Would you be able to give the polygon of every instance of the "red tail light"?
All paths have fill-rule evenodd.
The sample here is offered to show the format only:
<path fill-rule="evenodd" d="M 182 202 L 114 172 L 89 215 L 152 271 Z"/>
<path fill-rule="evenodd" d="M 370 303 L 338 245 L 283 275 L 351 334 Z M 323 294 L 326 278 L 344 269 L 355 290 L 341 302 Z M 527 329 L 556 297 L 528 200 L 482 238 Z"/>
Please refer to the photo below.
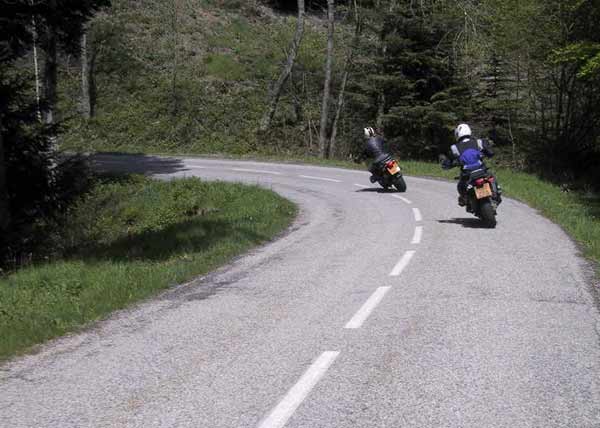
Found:
<path fill-rule="evenodd" d="M 386 167 L 388 168 L 392 168 L 395 164 L 397 162 L 393 161 L 389 161 L 388 163 L 387 161 Z"/>
<path fill-rule="evenodd" d="M 491 177 L 488 177 L 487 181 L 491 183 L 495 181 L 495 178 L 490 176 Z"/>
<path fill-rule="evenodd" d="M 483 178 L 478 178 L 480 179 L 475 180 L 475 185 L 478 187 L 483 186 L 483 185 L 485 181 Z"/>

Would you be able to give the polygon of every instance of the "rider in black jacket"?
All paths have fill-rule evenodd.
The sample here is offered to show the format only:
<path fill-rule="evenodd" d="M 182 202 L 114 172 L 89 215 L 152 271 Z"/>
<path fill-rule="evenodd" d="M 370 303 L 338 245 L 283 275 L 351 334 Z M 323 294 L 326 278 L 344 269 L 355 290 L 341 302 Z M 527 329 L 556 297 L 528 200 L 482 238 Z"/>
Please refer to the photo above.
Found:
<path fill-rule="evenodd" d="M 385 142 L 379 130 L 375 131 L 373 127 L 364 128 L 364 135 L 367 140 L 366 145 L 360 157 L 361 159 L 368 158 L 373 160 L 371 165 L 368 167 L 372 175 L 370 181 L 373 183 L 377 181 L 377 177 L 381 175 L 381 171 L 383 167 L 382 163 L 391 156 L 385 147 Z"/>

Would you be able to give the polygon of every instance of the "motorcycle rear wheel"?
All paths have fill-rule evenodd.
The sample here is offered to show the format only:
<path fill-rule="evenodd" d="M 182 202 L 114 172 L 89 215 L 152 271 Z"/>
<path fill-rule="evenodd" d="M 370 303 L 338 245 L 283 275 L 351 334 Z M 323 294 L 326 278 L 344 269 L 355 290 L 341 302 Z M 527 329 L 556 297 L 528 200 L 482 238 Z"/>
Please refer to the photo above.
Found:
<path fill-rule="evenodd" d="M 394 180 L 394 185 L 398 191 L 402 193 L 406 191 L 407 187 L 406 183 L 404 179 L 401 175 L 397 175 Z"/>
<path fill-rule="evenodd" d="M 496 215 L 494 208 L 491 203 L 489 199 L 488 199 L 481 202 L 480 207 L 480 212 L 481 218 L 485 225 L 490 228 L 495 228 L 496 224 L 497 224 Z"/>

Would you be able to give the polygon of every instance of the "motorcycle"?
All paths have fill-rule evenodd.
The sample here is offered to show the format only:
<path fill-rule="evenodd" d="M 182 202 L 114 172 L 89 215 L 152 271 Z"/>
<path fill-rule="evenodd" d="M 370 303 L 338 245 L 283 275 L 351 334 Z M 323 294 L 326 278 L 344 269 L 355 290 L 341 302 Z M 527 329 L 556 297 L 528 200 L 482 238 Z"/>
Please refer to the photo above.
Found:
<path fill-rule="evenodd" d="M 473 214 L 482 220 L 487 227 L 492 228 L 496 226 L 497 222 L 496 218 L 498 205 L 501 203 L 501 193 L 495 177 L 484 164 L 481 168 L 469 172 L 466 190 L 464 197 L 466 211 Z M 445 155 L 440 155 L 440 161 L 443 169 L 449 169 L 460 164 L 455 161 L 450 161 Z M 462 178 L 459 176 L 454 179 Z"/>
<path fill-rule="evenodd" d="M 391 155 L 378 163 L 374 170 L 378 170 L 379 174 L 375 174 L 371 171 L 373 174 L 370 179 L 372 183 L 377 182 L 386 190 L 393 185 L 399 192 L 405 192 L 407 188 L 406 182 L 403 177 L 401 169 L 399 164 Z"/>
<path fill-rule="evenodd" d="M 471 171 L 467 184 L 466 201 L 466 211 L 473 214 L 482 220 L 487 227 L 494 228 L 497 223 L 496 217 L 497 213 L 497 208 L 501 201 L 495 176 L 486 168 Z"/>

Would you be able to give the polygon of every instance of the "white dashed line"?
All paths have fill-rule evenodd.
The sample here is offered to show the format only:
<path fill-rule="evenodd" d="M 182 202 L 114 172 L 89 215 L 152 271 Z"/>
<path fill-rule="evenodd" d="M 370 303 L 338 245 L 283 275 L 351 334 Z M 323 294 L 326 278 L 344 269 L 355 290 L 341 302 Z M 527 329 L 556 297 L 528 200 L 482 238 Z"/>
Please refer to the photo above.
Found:
<path fill-rule="evenodd" d="M 365 185 L 359 184 L 354 184 L 354 186 L 361 188 L 368 188 L 370 187 Z"/>
<path fill-rule="evenodd" d="M 406 203 L 408 204 L 412 204 L 412 201 L 404 197 L 397 195 L 390 195 L 393 197 L 397 199 L 401 200 Z"/>
<path fill-rule="evenodd" d="M 232 168 L 233 171 L 241 172 L 245 172 L 262 174 L 281 175 L 281 173 L 279 172 L 270 171 L 262 170 L 249 169 L 239 168 Z"/>
<path fill-rule="evenodd" d="M 411 243 L 414 244 L 418 244 L 421 242 L 423 231 L 423 226 L 417 226 L 415 229 L 415 230 Z"/>
<path fill-rule="evenodd" d="M 194 165 L 187 165 L 186 168 L 189 169 L 207 169 L 207 167 Z"/>
<path fill-rule="evenodd" d="M 375 308 L 380 302 L 391 287 L 379 287 L 369 298 L 352 318 L 345 326 L 344 328 L 349 329 L 356 329 L 361 327 L 364 322 Z"/>
<path fill-rule="evenodd" d="M 282 428 L 314 387 L 323 376 L 339 354 L 339 351 L 327 351 L 322 354 L 309 368 L 295 385 L 291 388 L 283 399 L 258 426 L 258 428 Z"/>
<path fill-rule="evenodd" d="M 413 208 L 413 212 L 414 216 L 416 222 L 418 222 L 422 221 L 422 216 L 420 210 L 417 208 Z"/>
<path fill-rule="evenodd" d="M 410 250 L 405 253 L 399 262 L 398 262 L 389 275 L 392 276 L 399 276 L 409 263 L 416 251 L 412 250 Z"/>
<path fill-rule="evenodd" d="M 338 180 L 329 178 L 310 176 L 304 175 L 299 175 L 299 177 L 309 179 L 326 181 L 339 183 L 342 181 Z"/>

